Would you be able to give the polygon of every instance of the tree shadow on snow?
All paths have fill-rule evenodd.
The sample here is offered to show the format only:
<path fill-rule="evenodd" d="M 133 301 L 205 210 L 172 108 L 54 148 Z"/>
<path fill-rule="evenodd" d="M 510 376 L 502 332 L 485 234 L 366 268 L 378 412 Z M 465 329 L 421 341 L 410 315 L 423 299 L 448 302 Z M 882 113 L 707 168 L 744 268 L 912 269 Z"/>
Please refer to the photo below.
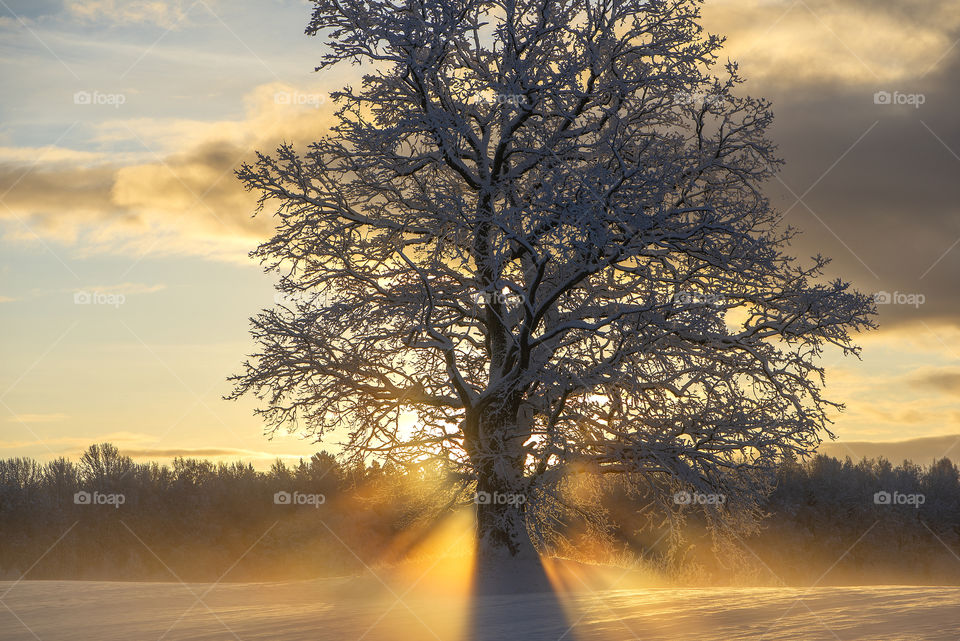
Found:
<path fill-rule="evenodd" d="M 499 561 L 495 564 L 481 563 L 478 558 L 473 570 L 471 599 L 465 633 L 463 641 L 576 641 L 574 625 L 569 619 L 560 598 L 549 579 L 543 564 L 539 559 L 519 561 Z"/>

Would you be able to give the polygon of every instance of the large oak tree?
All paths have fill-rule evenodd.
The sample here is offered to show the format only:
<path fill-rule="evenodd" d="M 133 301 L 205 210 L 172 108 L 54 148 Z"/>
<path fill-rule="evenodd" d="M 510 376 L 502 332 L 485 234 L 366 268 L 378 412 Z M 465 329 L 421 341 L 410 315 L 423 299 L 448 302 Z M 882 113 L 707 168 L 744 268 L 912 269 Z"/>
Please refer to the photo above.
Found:
<path fill-rule="evenodd" d="M 829 345 L 856 354 L 850 333 L 872 326 L 873 302 L 841 281 L 824 280 L 824 257 L 799 262 L 785 252 L 793 235 L 760 190 L 780 166 L 765 132 L 773 118 L 767 100 L 741 96 L 735 64 L 715 65 L 721 39 L 702 33 L 696 0 L 317 0 L 307 32 L 325 41 L 319 70 L 350 61 L 363 73 L 360 85 L 335 92 L 337 124 L 304 152 L 288 144 L 240 169 L 239 178 L 276 217 L 276 234 L 253 253 L 279 278 L 286 302 L 251 319 L 259 350 L 236 378 L 236 395 L 255 393 L 270 429 L 304 429 L 324 441 L 340 439 L 349 455 L 379 457 L 402 465 L 440 457 L 476 484 L 479 540 L 483 554 L 515 557 L 535 554 L 529 536 L 551 487 L 570 472 L 629 475 L 663 488 L 725 493 L 725 510 L 750 503 L 763 486 L 764 473 L 786 456 L 810 452 L 827 432 L 832 403 L 822 396 L 821 352 Z"/>

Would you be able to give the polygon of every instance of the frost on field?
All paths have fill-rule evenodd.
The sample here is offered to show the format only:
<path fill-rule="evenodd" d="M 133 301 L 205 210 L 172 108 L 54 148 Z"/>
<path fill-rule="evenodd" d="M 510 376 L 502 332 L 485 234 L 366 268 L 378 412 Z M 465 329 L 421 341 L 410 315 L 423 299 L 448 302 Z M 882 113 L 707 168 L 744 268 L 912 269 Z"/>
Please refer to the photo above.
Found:
<path fill-rule="evenodd" d="M 777 588 L 676 590 L 622 590 L 571 595 L 564 603 L 570 622 L 553 617 L 552 595 L 536 594 L 477 598 L 470 610 L 438 595 L 427 598 L 405 593 L 400 603 L 371 577 L 362 600 L 343 594 L 351 586 L 339 581 L 272 584 L 223 584 L 208 593 L 199 584 L 186 587 L 177 583 L 25 582 L 4 598 L 25 624 L 43 640 L 92 639 L 103 641 L 162 638 L 169 641 L 240 638 L 246 641 L 332 641 L 360 637 L 373 641 L 432 638 L 447 641 L 555 641 L 559 638 L 595 641 L 642 638 L 648 641 L 758 639 L 793 641 L 874 641 L 878 639 L 952 641 L 960 635 L 956 604 L 960 601 L 960 588 L 887 586 L 798 589 Z M 35 638 L 6 610 L 0 614 L 0 641 L 16 641 Z"/>

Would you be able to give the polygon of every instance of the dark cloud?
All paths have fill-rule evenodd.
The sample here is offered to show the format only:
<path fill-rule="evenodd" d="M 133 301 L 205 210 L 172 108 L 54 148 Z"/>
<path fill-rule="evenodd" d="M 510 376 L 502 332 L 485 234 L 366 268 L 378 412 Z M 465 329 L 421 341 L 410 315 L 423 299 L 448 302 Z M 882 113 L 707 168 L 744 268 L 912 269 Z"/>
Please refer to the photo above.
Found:
<path fill-rule="evenodd" d="M 777 119 L 772 135 L 787 163 L 781 178 L 787 186 L 773 180 L 767 188 L 776 206 L 788 212 L 785 220 L 805 232 L 796 242 L 795 253 L 802 257 L 821 252 L 834 259 L 834 272 L 850 279 L 863 291 L 902 294 L 891 303 L 880 307 L 880 323 L 889 325 L 919 321 L 960 321 L 960 300 L 955 291 L 960 268 L 960 123 L 956 117 L 960 103 L 958 49 L 942 70 L 924 77 L 894 81 L 865 81 L 859 84 L 803 81 L 792 85 L 756 83 L 750 87 L 774 100 Z M 875 104 L 874 94 L 880 91 L 922 95 L 925 101 L 921 106 Z"/>
<path fill-rule="evenodd" d="M 888 292 L 893 303 L 880 306 L 879 322 L 886 327 L 921 321 L 960 324 L 960 301 L 954 292 L 960 264 L 960 240 L 960 126 L 956 116 L 960 102 L 960 5 L 932 0 L 906 0 L 884 4 L 870 0 L 773 0 L 756 4 L 735 0 L 714 0 L 703 7 L 707 30 L 729 37 L 723 55 L 738 60 L 747 79 L 743 92 L 772 98 L 777 119 L 770 134 L 787 164 L 779 181 L 773 181 L 765 187 L 777 209 L 788 211 L 785 222 L 802 230 L 792 252 L 802 259 L 819 252 L 835 259 L 830 273 L 850 279 L 861 292 Z M 875 104 L 876 92 L 919 97 L 922 106 Z"/>

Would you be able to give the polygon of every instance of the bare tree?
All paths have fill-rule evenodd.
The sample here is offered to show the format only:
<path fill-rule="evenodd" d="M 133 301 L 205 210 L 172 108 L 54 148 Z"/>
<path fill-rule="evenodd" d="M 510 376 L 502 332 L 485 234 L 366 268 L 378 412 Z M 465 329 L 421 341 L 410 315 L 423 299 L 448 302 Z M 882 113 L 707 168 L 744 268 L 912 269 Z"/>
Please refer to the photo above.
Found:
<path fill-rule="evenodd" d="M 759 188 L 780 166 L 765 132 L 772 119 L 769 102 L 736 94 L 740 79 L 732 62 L 713 75 L 721 39 L 701 33 L 698 0 L 317 0 L 307 34 L 324 36 L 326 48 L 318 71 L 348 60 L 363 69 L 362 86 L 334 92 L 338 119 L 331 132 L 302 152 L 287 144 L 237 171 L 245 186 L 260 193 L 260 208 L 275 207 L 276 235 L 252 253 L 278 278 L 285 301 L 251 319 L 259 351 L 236 378 L 233 398 L 249 392 L 261 398 L 268 429 L 304 430 L 325 441 L 339 437 L 347 454 L 381 457 L 402 465 L 440 457 L 477 485 L 480 550 L 485 554 L 519 558 L 535 554 L 531 541 L 549 489 L 570 473 L 625 474 L 668 489 L 726 493 L 726 507 L 752 504 L 768 470 L 786 454 L 808 453 L 828 431 L 830 409 L 840 406 L 822 397 L 821 352 L 829 345 L 857 355 L 849 333 L 872 327 L 873 302 L 841 281 L 823 282 L 824 257 L 803 266 L 785 253 L 792 236 Z"/>
<path fill-rule="evenodd" d="M 110 443 L 91 444 L 80 458 L 78 466 L 79 477 L 86 482 L 102 488 L 109 484 L 116 483 L 133 470 L 134 464 L 130 457 L 121 455 L 117 447 Z"/>

